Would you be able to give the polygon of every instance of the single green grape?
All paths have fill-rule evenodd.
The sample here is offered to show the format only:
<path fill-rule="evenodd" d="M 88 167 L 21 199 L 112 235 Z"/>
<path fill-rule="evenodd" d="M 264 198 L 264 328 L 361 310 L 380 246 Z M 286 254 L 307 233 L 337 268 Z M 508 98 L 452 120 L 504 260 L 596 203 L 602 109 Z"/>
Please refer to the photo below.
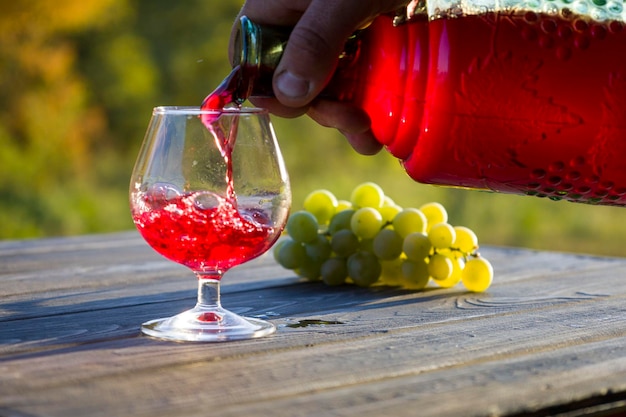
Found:
<path fill-rule="evenodd" d="M 348 275 L 347 262 L 345 258 L 338 258 L 334 257 L 326 260 L 321 266 L 320 274 L 323 281 L 326 285 L 332 286 L 336 286 L 344 284 L 346 280 Z"/>
<path fill-rule="evenodd" d="M 372 252 L 359 251 L 350 256 L 347 262 L 348 272 L 348 276 L 353 280 L 356 285 L 363 287 L 367 287 L 373 285 L 379 278 L 382 272 L 382 267 L 379 261 Z"/>
<path fill-rule="evenodd" d="M 304 243 L 311 242 L 317 239 L 319 225 L 314 215 L 306 211 L 302 210 L 293 213 L 290 215 L 286 225 L 286 231 L 293 240 Z"/>
<path fill-rule="evenodd" d="M 478 239 L 475 233 L 470 229 L 466 227 L 462 226 L 455 226 L 456 240 L 455 238 L 454 246 L 462 252 L 466 254 L 470 254 L 474 252 L 478 247 Z"/>
<path fill-rule="evenodd" d="M 437 202 L 431 202 L 422 205 L 419 208 L 427 218 L 427 229 L 438 223 L 448 223 L 448 215 L 447 211 L 443 205 Z"/>
<path fill-rule="evenodd" d="M 392 223 L 394 229 L 403 239 L 410 234 L 416 232 L 425 233 L 426 231 L 427 220 L 424 214 L 419 209 L 413 208 L 405 208 L 394 216 Z"/>
<path fill-rule="evenodd" d="M 320 225 L 326 225 L 334 215 L 338 205 L 337 198 L 329 190 L 319 189 L 321 190 L 316 190 L 308 194 L 305 199 L 303 204 L 303 208 L 314 215 Z"/>
<path fill-rule="evenodd" d="M 320 264 L 327 260 L 330 256 L 332 251 L 330 242 L 324 235 L 318 234 L 317 239 L 311 242 L 304 244 L 305 249 L 307 256 L 315 262 L 320 263 Z"/>
<path fill-rule="evenodd" d="M 347 200 L 338 200 L 338 202 L 336 210 L 337 213 L 341 211 L 346 210 L 353 209 L 351 202 Z"/>
<path fill-rule="evenodd" d="M 307 255 L 303 244 L 290 238 L 285 238 L 281 243 L 280 247 L 276 256 L 278 263 L 286 269 L 295 269 L 306 262 Z"/>
<path fill-rule="evenodd" d="M 389 286 L 401 286 L 403 282 L 402 266 L 406 258 L 401 256 L 391 260 L 386 261 L 382 260 L 380 261 L 381 267 L 381 275 L 379 281 L 383 284 Z"/>
<path fill-rule="evenodd" d="M 349 229 L 341 229 L 334 234 L 331 238 L 330 245 L 332 250 L 337 256 L 342 257 L 347 257 L 354 253 L 358 250 L 360 246 L 360 242 L 358 237 Z"/>
<path fill-rule="evenodd" d="M 321 266 L 322 264 L 306 256 L 304 262 L 295 269 L 296 273 L 301 277 L 305 278 L 310 281 L 318 281 L 321 277 Z"/>
<path fill-rule="evenodd" d="M 443 279 L 437 279 L 433 278 L 433 281 L 439 286 L 443 288 L 450 288 L 455 286 L 461 281 L 461 277 L 462 271 L 464 267 L 464 260 L 461 258 L 451 257 L 447 257 L 450 259 L 452 266 L 452 273 L 447 278 Z"/>
<path fill-rule="evenodd" d="M 420 232 L 416 232 L 408 235 L 404 238 L 403 245 L 403 251 L 407 257 L 409 259 L 413 261 L 423 261 L 431 252 L 433 246 L 430 240 L 426 234 Z"/>
<path fill-rule="evenodd" d="M 386 195 L 384 195 L 383 202 L 383 206 L 395 206 L 397 205 L 394 200 L 390 197 Z"/>
<path fill-rule="evenodd" d="M 402 211 L 402 207 L 401 207 L 397 205 L 384 205 L 378 209 L 383 219 L 383 223 L 391 223 L 396 215 L 401 211 Z"/>
<path fill-rule="evenodd" d="M 436 280 L 445 280 L 449 278 L 453 272 L 453 265 L 451 259 L 441 254 L 434 254 L 429 258 L 428 267 L 428 272 L 431 277 Z"/>
<path fill-rule="evenodd" d="M 281 237 L 276 243 L 273 247 L 272 251 L 273 255 L 274 258 L 276 262 L 280 263 L 278 255 L 280 250 L 285 243 L 289 240 L 292 240 L 288 238 L 283 238 Z"/>
<path fill-rule="evenodd" d="M 482 292 L 488 289 L 492 283 L 494 274 L 493 268 L 490 262 L 486 259 L 482 257 L 474 257 L 467 261 L 461 275 L 461 280 L 463 284 L 469 291 L 476 292 Z"/>
<path fill-rule="evenodd" d="M 381 228 L 383 224 L 382 216 L 375 208 L 369 207 L 364 207 L 359 209 L 352 215 L 351 222 L 351 228 L 354 233 L 362 239 L 370 239 L 374 238 Z"/>
<path fill-rule="evenodd" d="M 407 260 L 406 259 L 402 264 L 403 285 L 409 289 L 419 290 L 425 288 L 430 279 L 428 268 L 428 264 L 424 260 L 418 261 Z"/>
<path fill-rule="evenodd" d="M 401 255 L 403 248 L 403 239 L 393 229 L 385 228 L 380 231 L 374 238 L 372 244 L 373 253 L 381 260 L 393 260 Z"/>
<path fill-rule="evenodd" d="M 352 216 L 356 211 L 352 209 L 345 209 L 347 210 L 337 211 L 336 214 L 332 218 L 328 227 L 327 232 L 331 235 L 335 234 L 337 231 L 345 229 L 351 229 L 351 220 Z"/>
<path fill-rule="evenodd" d="M 384 192 L 380 186 L 372 182 L 366 182 L 355 187 L 352 192 L 350 200 L 353 206 L 357 208 L 370 207 L 375 208 L 379 208 L 383 206 L 384 198 Z"/>
<path fill-rule="evenodd" d="M 450 224 L 446 223 L 439 223 L 432 226 L 428 232 L 428 237 L 434 248 L 439 249 L 450 248 L 453 244 L 456 238 L 456 233 L 454 228 Z"/>

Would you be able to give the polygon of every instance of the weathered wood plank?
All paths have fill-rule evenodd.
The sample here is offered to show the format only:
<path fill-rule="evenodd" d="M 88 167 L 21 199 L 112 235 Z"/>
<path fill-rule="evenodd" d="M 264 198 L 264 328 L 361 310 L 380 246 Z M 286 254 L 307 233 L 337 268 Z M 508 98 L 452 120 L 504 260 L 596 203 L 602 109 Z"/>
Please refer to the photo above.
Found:
<path fill-rule="evenodd" d="M 70 289 L 76 292 L 82 289 L 110 288 L 114 286 L 124 290 L 128 285 L 155 284 L 177 284 L 192 288 L 195 284 L 193 275 L 187 268 L 167 260 L 156 253 L 134 232 L 107 235 L 99 240 L 92 236 L 68 238 L 68 242 L 56 239 L 46 239 L 21 242 L 0 242 L 0 278 L 5 285 L 1 291 L 3 299 L 26 297 L 30 294 L 37 298 L 37 294 L 58 291 L 62 293 Z M 229 285 L 233 274 L 235 282 L 266 281 L 270 272 L 273 278 L 292 275 L 287 271 L 277 275 L 276 264 L 268 254 L 252 262 L 235 268 L 236 273 L 228 272 L 228 280 L 224 281 Z"/>
<path fill-rule="evenodd" d="M 255 346 L 263 352 L 305 349 L 307 357 L 312 346 L 322 346 L 322 350 L 327 349 L 325 343 L 349 342 L 362 351 L 361 360 L 375 360 L 368 352 L 374 350 L 363 342 L 372 338 L 386 341 L 391 337 L 394 341 L 405 335 L 408 346 L 418 341 L 424 345 L 423 349 L 443 349 L 457 346 L 464 341 L 484 340 L 486 344 L 474 350 L 489 356 L 494 355 L 498 349 L 519 349 L 523 352 L 530 351 L 533 343 L 555 347 L 565 346 L 580 340 L 593 340 L 606 334 L 610 338 L 616 330 L 624 331 L 626 314 L 623 288 L 620 296 L 577 296 L 575 291 L 567 298 L 561 293 L 553 298 L 532 293 L 534 286 L 530 282 L 527 296 L 513 299 L 504 297 L 498 300 L 497 293 L 479 298 L 474 296 L 454 297 L 445 294 L 439 297 L 426 294 L 397 295 L 393 297 L 373 297 L 371 291 L 355 289 L 335 297 L 328 290 L 322 298 L 336 304 L 328 313 L 320 302 L 320 294 L 312 294 L 306 297 L 290 301 L 277 297 L 289 308 L 297 307 L 300 315 L 276 320 L 280 327 L 279 335 L 251 344 L 247 343 L 222 345 L 210 348 L 184 345 L 175 347 L 186 354 L 174 355 L 166 348 L 159 361 L 163 367 L 172 368 L 192 362 L 209 360 L 213 357 L 194 357 L 209 350 L 223 361 L 230 355 L 242 356 L 255 354 Z M 81 363 L 76 354 L 64 357 L 70 364 L 60 359 L 50 363 L 45 355 L 40 356 L 42 363 L 16 360 L 13 364 L 27 382 L 53 380 L 56 384 L 63 381 L 63 370 L 71 369 Z M 345 325 L 306 328 L 290 328 L 285 326 L 303 317 L 302 312 L 309 312 L 304 317 L 320 317 L 324 319 L 343 321 Z M 113 370 L 123 369 L 134 374 L 142 369 L 133 369 L 134 357 L 126 357 L 126 363 L 109 364 Z M 426 296 L 432 308 L 420 308 L 420 296 Z M 94 374 L 90 366 L 84 378 L 103 377 L 107 375 Z M 94 359 L 91 351 L 86 348 L 84 362 L 89 363 Z M 142 338 L 141 350 L 152 342 Z M 4 374 L 11 374 L 11 368 L 2 367 Z M 297 296 L 298 291 L 287 291 L 287 295 Z M 303 286 L 312 293 L 313 284 Z M 280 305 L 274 305 L 272 309 L 280 311 Z M 389 362 L 381 361 L 388 370 Z M 588 279 L 590 285 L 599 280 Z M 348 303 L 346 295 L 354 298 Z M 75 378 L 77 373 L 71 372 L 70 377 Z M 282 362 L 282 352 L 277 359 Z M 30 366 L 32 375 L 27 375 Z M 407 351 L 405 346 L 400 350 Z"/>
<path fill-rule="evenodd" d="M 0 280 L 8 282 L 0 290 L 0 415 L 75 416 L 125 415 L 142 416 L 247 416 L 255 414 L 281 416 L 410 416 L 507 415 L 605 398 L 617 402 L 626 395 L 626 260 L 502 248 L 483 248 L 496 267 L 496 282 L 487 294 L 473 294 L 457 289 L 413 292 L 389 288 L 330 288 L 315 283 L 298 283 L 292 273 L 277 267 L 269 255 L 233 270 L 224 283 L 224 304 L 237 312 L 269 318 L 279 326 L 277 334 L 257 340 L 208 345 L 168 343 L 138 336 L 138 326 L 144 320 L 181 311 L 195 302 L 193 275 L 154 254 L 135 233 L 101 236 L 21 242 L 0 242 Z M 296 326 L 303 320 L 319 320 L 343 324 Z"/>
<path fill-rule="evenodd" d="M 57 306 L 79 304 L 78 300 L 100 299 L 112 295 L 112 301 L 117 298 L 116 293 L 123 292 L 127 297 L 136 296 L 155 295 L 176 291 L 194 291 L 195 281 L 187 269 L 163 259 L 149 248 L 136 233 L 123 233 L 106 236 L 100 241 L 91 236 L 70 239 L 68 243 L 59 243 L 56 239 L 32 241 L 27 244 L 20 242 L 0 242 L 0 278 L 4 284 L 1 291 L 2 303 L 10 305 L 25 303 L 51 305 Z M 540 279 L 563 272 L 575 272 L 589 268 L 596 269 L 623 263 L 624 260 L 579 256 L 512 249 L 486 250 L 496 266 L 496 282 L 508 282 L 529 277 Z M 227 273 L 224 283 L 224 292 L 228 293 L 230 286 L 257 281 L 259 285 L 277 285 L 280 279 L 295 280 L 292 272 L 284 270 L 276 265 L 269 254 L 256 260 L 238 267 Z M 4 318 L 17 319 L 16 311 L 0 311 L 0 321 Z M 42 253 L 47 256 L 52 253 L 56 263 L 52 265 L 45 259 L 40 258 Z M 32 309 L 22 309 L 22 314 L 32 314 Z M 112 250 L 119 251 L 115 256 L 110 256 Z M 15 261 L 22 256 L 26 261 Z"/>
<path fill-rule="evenodd" d="M 591 404 L 601 404 L 609 390 L 625 390 L 626 360 L 620 352 L 626 342 L 624 338 L 604 343 L 562 348 L 558 351 L 542 352 L 507 358 L 491 358 L 485 361 L 455 364 L 410 375 L 406 374 L 356 383 L 316 389 L 289 396 L 274 398 L 268 401 L 224 404 L 220 416 L 237 416 L 270 413 L 275 416 L 376 416 L 387 415 L 396 417 L 411 416 L 492 416 L 538 412 L 552 408 L 563 411 L 576 410 L 575 405 L 586 400 Z M 614 412 L 626 410 L 624 395 L 612 397 Z M 196 405 L 189 404 L 188 416 L 202 416 L 202 404 Z M 556 415 L 546 412 L 540 415 Z"/>
<path fill-rule="evenodd" d="M 322 392 L 351 389 L 348 406 L 366 406 L 383 388 L 388 396 L 412 394 L 418 400 L 427 386 L 429 395 L 443 395 L 450 402 L 449 390 L 465 390 L 465 405 L 481 411 L 484 400 L 503 409 L 517 409 L 520 401 L 528 407 L 549 406 L 560 396 L 575 399 L 591 394 L 598 395 L 609 389 L 626 391 L 626 358 L 622 349 L 626 341 L 624 299 L 603 298 L 596 300 L 595 315 L 590 315 L 584 302 L 558 310 L 540 310 L 523 314 L 487 316 L 464 321 L 461 329 L 453 322 L 401 327 L 388 330 L 370 327 L 370 319 L 378 314 L 372 310 L 361 312 L 348 324 L 324 330 L 305 328 L 285 329 L 276 336 L 258 341 L 206 346 L 173 345 L 168 348 L 159 342 L 153 349 L 148 339 L 137 340 L 135 346 L 94 346 L 60 353 L 55 361 L 36 355 L 2 364 L 0 368 L 9 387 L 3 390 L 5 406 L 37 414 L 44 410 L 49 415 L 84 415 L 94 409 L 116 414 L 124 411 L 115 407 L 134 403 L 134 415 L 173 415 L 183 407 L 198 413 L 210 407 L 218 410 L 236 405 L 235 410 L 257 411 L 255 403 L 291 402 L 295 406 L 305 397 Z M 545 398 L 530 390 L 527 399 L 519 399 L 518 386 L 530 385 L 540 387 L 564 385 L 563 374 L 567 375 L 566 391 L 547 392 Z M 169 410 L 153 410 L 154 398 L 168 398 Z M 23 392 L 29 392 L 38 403 L 20 403 Z M 432 411 L 421 415 L 442 415 L 440 405 L 434 403 Z M 315 401 L 306 415 L 321 415 Z M 70 411 L 58 398 L 73 398 Z M 507 394 L 501 387 L 514 381 L 515 387 Z M 472 395 L 472 390 L 477 381 L 479 390 Z M 460 410 L 452 407 L 449 416 Z M 424 388 L 409 389 L 413 384 Z M 348 400 L 340 396 L 339 403 Z"/>
<path fill-rule="evenodd" d="M 541 275 L 531 276 L 500 274 L 489 293 L 474 295 L 464 292 L 461 288 L 415 292 L 386 288 L 360 289 L 355 287 L 329 288 L 319 284 L 287 285 L 296 281 L 288 272 L 272 265 L 264 269 L 258 266 L 272 262 L 264 258 L 248 271 L 265 271 L 268 276 L 287 275 L 274 279 L 246 281 L 245 269 L 233 274 L 232 282 L 224 288 L 224 305 L 238 312 L 253 315 L 265 315 L 274 318 L 346 311 L 375 308 L 380 313 L 385 305 L 406 305 L 406 309 L 390 312 L 396 321 L 398 316 L 419 314 L 437 320 L 454 320 L 468 315 L 499 314 L 512 310 L 523 311 L 551 304 L 582 300 L 599 296 L 622 294 L 626 292 L 626 262 L 620 263 L 612 262 L 577 272 L 578 280 L 572 281 L 570 271 L 555 272 L 548 276 Z M 139 284 L 115 285 L 108 289 L 79 288 L 71 292 L 39 293 L 39 298 L 15 299 L 3 299 L 0 303 L 2 314 L 0 318 L 0 350 L 17 352 L 22 347 L 35 348 L 39 339 L 44 346 L 53 343 L 83 343 L 108 337 L 120 337 L 133 335 L 141 322 L 150 318 L 174 314 L 192 306 L 195 298 L 195 281 L 190 274 L 182 283 L 165 281 L 149 285 Z M 46 339 L 37 331 L 46 328 Z M 266 287 L 271 289 L 264 292 L 258 291 Z"/>
<path fill-rule="evenodd" d="M 136 281 L 149 281 L 170 280 L 173 276 L 185 280 L 189 273 L 185 268 L 166 260 L 149 248 L 136 232 L 126 232 L 107 235 L 85 236 L 71 238 L 0 242 L 0 276 L 3 281 L 12 284 L 1 289 L 6 297 L 12 293 L 23 294 L 19 290 L 39 292 L 66 288 L 71 285 L 108 287 L 115 284 L 122 285 L 131 278 Z M 625 262 L 621 259 L 535 251 L 512 248 L 499 248 L 495 251 L 485 248 L 497 268 L 497 274 L 506 276 L 508 280 L 526 276 L 534 276 L 561 271 L 574 271 L 589 267 L 593 268 Z M 233 269 L 227 282 L 245 277 L 249 279 L 254 275 L 245 273 L 258 268 L 259 263 L 255 261 Z M 270 256 L 265 256 L 265 266 L 273 265 Z M 259 274 L 259 280 L 266 278 Z"/>

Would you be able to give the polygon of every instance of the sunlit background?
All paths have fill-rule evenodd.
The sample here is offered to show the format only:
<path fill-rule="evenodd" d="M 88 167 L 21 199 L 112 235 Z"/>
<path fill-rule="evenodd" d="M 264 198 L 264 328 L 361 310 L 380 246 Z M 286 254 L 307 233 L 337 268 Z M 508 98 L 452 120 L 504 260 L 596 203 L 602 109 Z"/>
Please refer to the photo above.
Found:
<path fill-rule="evenodd" d="M 197 105 L 228 74 L 227 45 L 230 29 L 242 1 L 202 0 L 171 1 L 155 0 L 66 0 L 59 2 L 32 0 L 0 3 L 0 239 L 17 239 L 133 230 L 127 202 L 128 180 L 153 107 L 160 105 Z M 483 244 L 501 245 L 618 256 L 625 256 L 626 209 L 590 206 L 525 197 L 433 187 L 412 182 L 397 161 L 385 152 L 373 157 L 358 156 L 337 132 L 316 125 L 306 118 L 287 120 L 273 119 L 291 177 L 296 210 L 307 193 L 317 188 L 328 188 L 340 198 L 348 198 L 351 188 L 364 181 L 376 181 L 401 206 L 418 206 L 429 201 L 439 201 L 448 208 L 451 224 L 472 227 Z"/>

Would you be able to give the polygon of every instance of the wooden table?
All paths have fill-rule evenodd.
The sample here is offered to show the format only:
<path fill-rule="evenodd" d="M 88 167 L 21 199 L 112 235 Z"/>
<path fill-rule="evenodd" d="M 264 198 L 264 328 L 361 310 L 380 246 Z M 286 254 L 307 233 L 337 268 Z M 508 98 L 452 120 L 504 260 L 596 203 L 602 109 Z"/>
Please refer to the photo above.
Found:
<path fill-rule="evenodd" d="M 196 283 L 191 272 L 156 255 L 135 232 L 83 237 L 0 242 L 0 416 L 15 416 L 247 416 L 470 416 L 621 415 L 626 413 L 626 260 L 505 248 L 482 248 L 496 270 L 495 283 L 486 294 L 467 293 L 461 287 L 414 292 L 390 288 L 327 287 L 320 283 L 303 283 L 266 256 L 228 272 L 223 285 L 223 304 L 234 311 L 271 320 L 279 328 L 274 335 L 254 340 L 209 344 L 164 342 L 140 335 L 138 326 L 145 320 L 178 313 L 194 304 Z"/>

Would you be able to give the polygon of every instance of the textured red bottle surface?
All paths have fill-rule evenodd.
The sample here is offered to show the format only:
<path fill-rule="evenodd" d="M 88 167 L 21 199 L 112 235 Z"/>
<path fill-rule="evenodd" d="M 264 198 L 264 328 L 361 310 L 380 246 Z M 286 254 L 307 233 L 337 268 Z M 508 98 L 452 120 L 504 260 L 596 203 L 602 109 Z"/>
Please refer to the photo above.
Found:
<path fill-rule="evenodd" d="M 502 14 L 492 13 L 412 23 L 393 28 L 389 18 L 381 17 L 363 36 L 358 67 L 360 82 L 354 101 L 365 109 L 371 117 L 374 133 L 393 155 L 401 159 L 409 175 L 418 182 L 491 190 L 600 204 L 626 205 L 626 30 L 620 21 L 597 22 L 570 13 L 566 17 L 525 12 Z"/>
<path fill-rule="evenodd" d="M 346 97 L 333 93 L 341 100 L 349 99 L 365 110 L 372 120 L 372 128 L 377 139 L 395 156 L 403 160 L 410 156 L 418 138 L 425 106 L 426 87 L 428 82 L 429 49 L 429 23 L 424 19 L 396 27 L 392 23 L 392 18 L 388 16 L 381 16 L 366 30 L 360 34 L 359 53 L 351 67 L 343 69 L 340 66 L 328 90 L 351 91 Z M 345 83 L 346 74 L 355 80 L 352 84 Z"/>

